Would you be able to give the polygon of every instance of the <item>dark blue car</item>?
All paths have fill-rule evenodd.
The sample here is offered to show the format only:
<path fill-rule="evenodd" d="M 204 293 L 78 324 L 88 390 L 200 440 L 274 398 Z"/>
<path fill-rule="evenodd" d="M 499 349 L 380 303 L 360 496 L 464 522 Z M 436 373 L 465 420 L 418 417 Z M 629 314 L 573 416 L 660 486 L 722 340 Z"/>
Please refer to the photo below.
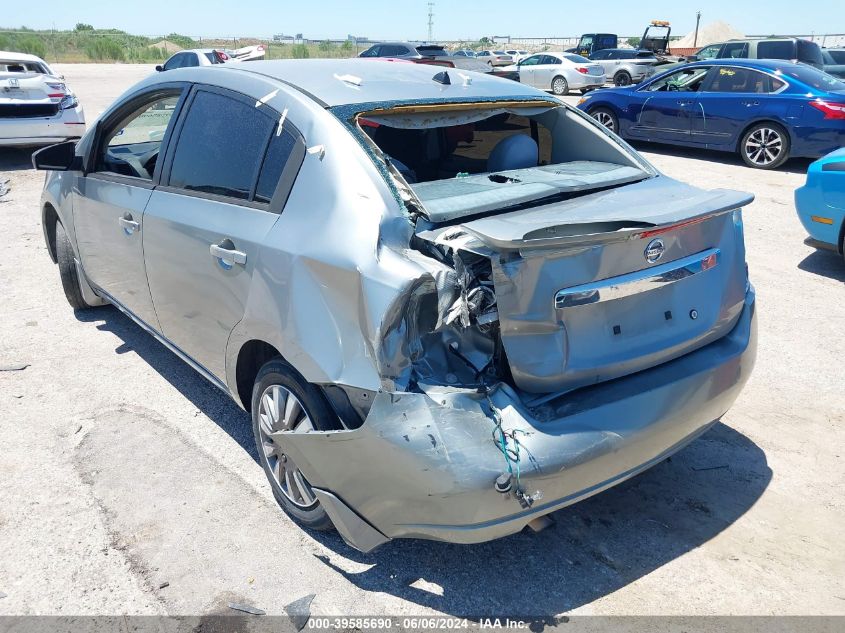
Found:
<path fill-rule="evenodd" d="M 582 97 L 578 107 L 624 138 L 735 152 L 752 168 L 775 169 L 790 157 L 820 157 L 845 145 L 845 82 L 810 66 L 777 60 L 743 60 L 735 59 L 689 63 L 655 76 L 635 86 L 599 90 Z"/>

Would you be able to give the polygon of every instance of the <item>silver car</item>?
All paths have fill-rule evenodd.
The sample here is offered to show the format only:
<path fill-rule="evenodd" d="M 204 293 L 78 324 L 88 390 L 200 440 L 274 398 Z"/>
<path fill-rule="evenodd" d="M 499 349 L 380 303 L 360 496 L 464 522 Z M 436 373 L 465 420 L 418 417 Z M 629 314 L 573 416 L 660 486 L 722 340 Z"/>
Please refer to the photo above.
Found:
<path fill-rule="evenodd" d="M 548 524 L 547 515 L 632 477 L 676 452 L 711 427 L 731 406 L 752 371 L 756 350 L 755 294 L 747 279 L 741 209 L 752 196 L 727 190 L 705 191 L 669 179 L 587 115 L 534 88 L 503 79 L 414 64 L 359 60 L 291 60 L 176 70 L 144 79 L 117 100 L 78 143 L 57 144 L 34 154 L 33 163 L 48 172 L 40 206 L 46 243 L 73 309 L 114 304 L 250 413 L 260 461 L 279 504 L 299 523 L 314 528 L 335 527 L 350 545 L 367 552 L 393 538 L 410 537 L 467 543 L 483 541 Z"/>
<path fill-rule="evenodd" d="M 592 54 L 589 59 L 601 65 L 608 80 L 616 86 L 625 86 L 639 83 L 646 79 L 654 74 L 658 61 L 650 51 L 642 51 L 631 49 L 603 49 Z"/>
<path fill-rule="evenodd" d="M 567 95 L 573 89 L 588 91 L 603 86 L 607 79 L 602 66 L 576 54 L 562 52 L 534 54 L 523 59 L 514 65 L 505 67 L 502 71 L 514 71 L 518 73 L 520 82 L 543 90 L 550 90 L 557 96 Z"/>

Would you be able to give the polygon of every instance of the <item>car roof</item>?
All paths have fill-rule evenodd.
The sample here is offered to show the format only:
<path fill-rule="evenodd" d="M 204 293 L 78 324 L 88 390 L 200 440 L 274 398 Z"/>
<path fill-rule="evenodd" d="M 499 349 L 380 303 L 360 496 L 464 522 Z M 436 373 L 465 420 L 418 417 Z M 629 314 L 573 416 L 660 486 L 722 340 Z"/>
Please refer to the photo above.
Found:
<path fill-rule="evenodd" d="M 678 70 L 687 67 L 712 66 L 730 66 L 754 68 L 764 70 L 774 71 L 783 68 L 814 68 L 802 63 L 794 63 L 786 60 L 770 59 L 762 59 L 728 58 L 722 59 L 705 60 L 693 62 L 674 67 L 670 70 Z"/>
<path fill-rule="evenodd" d="M 233 64 L 226 67 L 230 72 L 252 73 L 272 78 L 297 88 L 327 107 L 389 101 L 441 100 L 446 101 L 477 98 L 481 99 L 525 97 L 546 98 L 544 93 L 515 81 L 475 72 L 407 62 L 360 58 L 338 60 L 322 59 L 255 61 L 246 64 Z M 444 85 L 433 80 L 434 75 L 448 71 L 452 85 Z M 184 70 L 205 77 L 204 71 L 221 72 L 223 69 L 193 68 Z M 467 86 L 463 76 L 471 80 Z"/>
<path fill-rule="evenodd" d="M 6 51 L 0 51 L 0 58 L 5 60 L 16 61 L 26 61 L 46 63 L 44 60 L 34 55 L 16 52 Z"/>

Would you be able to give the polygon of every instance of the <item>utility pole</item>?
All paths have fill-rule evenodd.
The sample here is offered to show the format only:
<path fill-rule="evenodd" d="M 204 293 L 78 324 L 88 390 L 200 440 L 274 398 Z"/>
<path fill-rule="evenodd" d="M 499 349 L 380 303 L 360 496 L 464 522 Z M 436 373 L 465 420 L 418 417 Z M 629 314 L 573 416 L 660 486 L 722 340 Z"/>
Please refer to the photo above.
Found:
<path fill-rule="evenodd" d="M 428 41 L 431 42 L 433 41 L 433 34 L 434 2 L 428 2 Z"/>
<path fill-rule="evenodd" d="M 694 48 L 697 48 L 697 41 L 699 29 L 699 25 L 701 16 L 701 11 L 697 11 L 696 16 L 696 24 L 694 38 Z"/>

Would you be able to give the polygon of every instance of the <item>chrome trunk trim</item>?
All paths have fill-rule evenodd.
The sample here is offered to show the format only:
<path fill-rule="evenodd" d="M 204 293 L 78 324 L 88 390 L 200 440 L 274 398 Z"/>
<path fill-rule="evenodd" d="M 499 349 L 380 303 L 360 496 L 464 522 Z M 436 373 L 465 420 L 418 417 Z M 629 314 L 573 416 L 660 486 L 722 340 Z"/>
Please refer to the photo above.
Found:
<path fill-rule="evenodd" d="M 624 275 L 559 290 L 555 295 L 555 308 L 559 309 L 614 300 L 660 288 L 694 276 L 717 266 L 721 255 L 720 249 L 714 248 L 668 263 Z"/>

